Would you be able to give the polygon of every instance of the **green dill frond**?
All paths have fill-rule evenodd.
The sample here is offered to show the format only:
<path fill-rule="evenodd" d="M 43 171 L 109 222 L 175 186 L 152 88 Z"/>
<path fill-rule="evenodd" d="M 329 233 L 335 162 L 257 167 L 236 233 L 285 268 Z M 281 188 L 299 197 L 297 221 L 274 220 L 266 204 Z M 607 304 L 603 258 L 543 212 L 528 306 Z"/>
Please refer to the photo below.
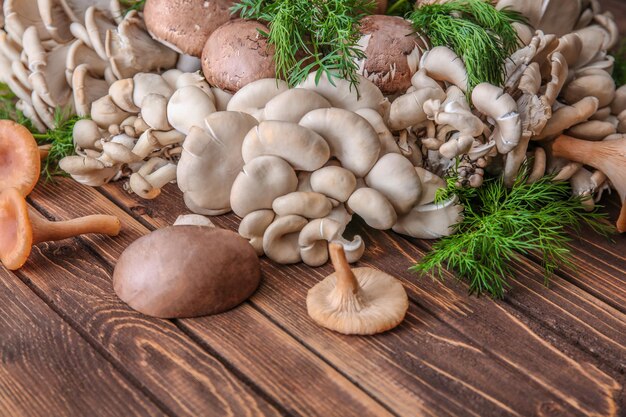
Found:
<path fill-rule="evenodd" d="M 494 85 L 503 86 L 505 79 L 505 61 L 519 47 L 519 40 L 516 32 L 512 24 L 516 22 L 526 22 L 525 18 L 519 13 L 508 9 L 498 10 L 487 0 L 454 0 L 444 3 L 426 4 L 418 7 L 408 17 L 418 32 L 428 38 L 432 46 L 446 46 L 450 48 L 464 61 L 468 75 L 469 93 L 477 85 L 483 82 L 487 82 Z"/>
<path fill-rule="evenodd" d="M 512 188 L 508 190 L 502 179 L 489 179 L 479 188 L 472 191 L 459 190 L 459 198 L 464 206 L 464 218 L 457 226 L 456 234 L 443 238 L 434 244 L 431 251 L 410 270 L 423 274 L 430 273 L 437 277 L 442 278 L 444 267 L 456 271 L 458 277 L 468 281 L 470 293 L 478 295 L 487 293 L 496 298 L 501 298 L 509 285 L 507 281 L 513 274 L 510 263 L 521 256 L 534 254 L 540 257 L 545 270 L 544 277 L 546 286 L 555 271 L 562 266 L 572 267 L 567 230 L 579 231 L 582 224 L 590 226 L 595 232 L 605 235 L 614 234 L 614 229 L 606 220 L 606 215 L 596 212 L 586 212 L 583 207 L 583 197 L 572 197 L 569 184 L 565 182 L 553 182 L 552 177 L 545 177 L 531 184 L 527 183 L 528 170 L 525 166 L 520 172 Z M 452 176 L 448 181 L 449 193 L 456 189 L 456 177 Z"/>
<path fill-rule="evenodd" d="M 404 16 L 414 9 L 416 1 L 414 0 L 393 0 L 389 2 L 386 12 L 387 15 Z"/>
<path fill-rule="evenodd" d="M 618 88 L 621 86 L 626 85 L 626 39 L 623 39 L 618 47 L 614 53 L 615 60 L 614 65 L 613 73 L 613 77 Z"/>
<path fill-rule="evenodd" d="M 318 79 L 325 74 L 329 80 L 338 76 L 346 79 L 356 86 L 358 79 L 357 75 L 358 67 L 356 61 L 364 57 L 363 52 L 356 45 L 360 38 L 359 21 L 374 10 L 374 2 L 369 0 L 243 0 L 232 7 L 232 13 L 239 13 L 242 18 L 259 20 L 268 24 L 269 33 L 263 33 L 268 39 L 269 44 L 274 45 L 277 75 L 287 81 L 291 87 L 303 82 L 311 71 L 316 71 Z"/>
<path fill-rule="evenodd" d="M 147 0 L 120 0 L 120 4 L 122 7 L 122 14 L 125 15 L 133 10 L 142 11 L 145 5 L 146 1 Z"/>

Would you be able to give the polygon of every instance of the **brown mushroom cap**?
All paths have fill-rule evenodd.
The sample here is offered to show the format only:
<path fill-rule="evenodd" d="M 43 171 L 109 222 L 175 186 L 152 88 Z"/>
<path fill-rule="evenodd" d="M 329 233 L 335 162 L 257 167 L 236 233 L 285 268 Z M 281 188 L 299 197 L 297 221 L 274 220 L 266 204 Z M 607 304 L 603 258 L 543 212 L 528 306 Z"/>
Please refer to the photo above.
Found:
<path fill-rule="evenodd" d="M 33 136 L 25 127 L 10 120 L 0 120 L 0 190 L 11 188 L 15 188 L 24 196 L 28 195 L 35 186 L 39 178 L 41 166 L 39 149 Z"/>
<path fill-rule="evenodd" d="M 210 35 L 202 53 L 202 64 L 203 72 L 209 84 L 233 93 L 253 81 L 265 78 L 276 78 L 276 73 L 273 56 L 274 52 L 274 47 L 268 44 L 267 39 L 259 31 L 267 33 L 269 29 L 259 21 L 237 19 L 229 21 L 218 28 Z"/>
<path fill-rule="evenodd" d="M 419 60 L 419 54 L 415 59 L 414 67 L 409 66 L 409 58 L 419 46 L 424 46 L 417 37 L 414 29 L 408 21 L 398 16 L 373 15 L 362 18 L 360 25 L 360 31 L 362 35 L 370 35 L 365 48 L 366 57 L 363 66 L 363 75 L 372 81 L 387 95 L 400 93 L 404 93 L 411 85 L 411 78 L 416 71 Z"/>
<path fill-rule="evenodd" d="M 401 323 L 408 309 L 408 297 L 400 281 L 384 272 L 371 268 L 360 268 L 350 269 L 341 244 L 331 243 L 329 249 L 332 262 L 336 271 L 309 290 L 307 297 L 307 309 L 311 318 L 323 327 L 345 334 L 369 335 L 383 332 L 392 329 Z"/>
<path fill-rule="evenodd" d="M 199 226 L 185 226 L 170 227 L 158 230 L 137 240 L 128 247 L 121 256 L 115 268 L 113 279 L 115 291 L 120 298 L 134 309 L 151 316 L 166 318 L 194 317 L 218 313 L 231 309 L 246 300 L 257 288 L 261 279 L 260 263 L 254 250 L 247 240 L 230 231 Z"/>
<path fill-rule="evenodd" d="M 230 8 L 235 4 L 235 0 L 209 0 L 205 1 L 197 0 L 193 1 L 185 0 L 148 0 L 144 7 L 144 19 L 148 30 L 154 38 L 166 44 L 174 46 L 185 54 L 200 57 L 206 41 L 214 30 L 226 22 L 231 18 Z"/>

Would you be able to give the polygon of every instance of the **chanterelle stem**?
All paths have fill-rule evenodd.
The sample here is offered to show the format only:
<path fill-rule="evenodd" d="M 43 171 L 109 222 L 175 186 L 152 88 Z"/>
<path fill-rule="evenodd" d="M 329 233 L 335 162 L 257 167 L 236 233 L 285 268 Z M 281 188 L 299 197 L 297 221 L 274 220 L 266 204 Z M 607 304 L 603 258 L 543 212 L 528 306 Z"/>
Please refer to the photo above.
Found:
<path fill-rule="evenodd" d="M 43 218 L 36 212 L 29 207 L 29 216 L 33 232 L 33 244 L 44 242 L 62 240 L 84 234 L 94 233 L 112 236 L 118 235 L 121 229 L 121 225 L 119 219 L 113 216 L 103 215 L 95 215 L 74 219 L 67 221 L 51 222 Z"/>
<path fill-rule="evenodd" d="M 349 265 L 342 245 L 337 243 L 329 243 L 329 250 L 331 261 L 336 272 L 337 281 L 335 290 L 342 294 L 353 293 L 351 294 L 356 294 L 360 288 L 357 280 Z"/>

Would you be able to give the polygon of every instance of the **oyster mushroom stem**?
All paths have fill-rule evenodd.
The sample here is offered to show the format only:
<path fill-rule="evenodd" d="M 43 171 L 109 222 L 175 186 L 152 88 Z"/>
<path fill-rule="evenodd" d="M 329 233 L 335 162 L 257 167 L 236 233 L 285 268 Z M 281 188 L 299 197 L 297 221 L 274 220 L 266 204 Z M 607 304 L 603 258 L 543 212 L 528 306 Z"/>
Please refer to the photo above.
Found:
<path fill-rule="evenodd" d="M 13 188 L 9 188 L 0 192 L 0 230 L 7 231 L 0 236 L 0 260 L 4 266 L 10 270 L 16 270 L 23 266 L 29 256 L 32 246 L 42 242 L 62 240 L 84 234 L 97 233 L 112 236 L 118 235 L 121 229 L 121 225 L 119 219 L 113 216 L 101 215 L 88 216 L 67 221 L 52 222 L 45 219 L 31 208 L 27 206 L 26 201 L 19 191 Z"/>
<path fill-rule="evenodd" d="M 626 165 L 626 139 L 607 140 L 598 142 L 587 141 L 574 138 L 565 135 L 561 135 L 555 141 L 552 148 L 555 157 L 562 157 L 580 163 L 591 166 L 603 172 L 609 179 L 619 195 L 622 206 L 619 218 L 617 221 L 617 230 L 621 233 L 626 232 L 626 171 L 624 168 Z"/>
<path fill-rule="evenodd" d="M 331 259 L 335 272 L 309 290 L 307 297 L 307 307 L 309 315 L 314 321 L 323 327 L 345 334 L 370 335 L 383 332 L 392 329 L 401 323 L 408 309 L 408 298 L 405 290 L 399 280 L 381 271 L 370 268 L 357 268 L 353 270 L 349 267 L 342 245 L 337 243 L 329 243 L 329 250 Z"/>

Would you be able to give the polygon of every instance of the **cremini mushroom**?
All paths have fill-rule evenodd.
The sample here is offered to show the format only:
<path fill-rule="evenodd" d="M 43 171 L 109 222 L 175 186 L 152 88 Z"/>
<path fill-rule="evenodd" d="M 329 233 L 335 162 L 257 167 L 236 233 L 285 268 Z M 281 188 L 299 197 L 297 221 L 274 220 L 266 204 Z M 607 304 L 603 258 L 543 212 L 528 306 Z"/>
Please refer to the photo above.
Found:
<path fill-rule="evenodd" d="M 605 140 L 598 142 L 587 141 L 578 139 L 564 135 L 560 135 L 554 142 L 552 146 L 552 151 L 555 157 L 561 157 L 575 162 L 593 167 L 599 170 L 607 176 L 618 193 L 622 204 L 622 208 L 617 223 L 617 230 L 621 233 L 626 232 L 626 170 L 623 169 L 626 165 L 626 139 Z"/>
<path fill-rule="evenodd" d="M 315 131 L 328 142 L 331 156 L 336 157 L 341 163 L 343 167 L 349 170 L 358 177 L 364 177 L 374 165 L 379 157 L 381 146 L 377 133 L 365 119 L 353 112 L 338 108 L 313 110 L 305 115 L 300 122 L 301 125 Z M 346 136 L 345 132 L 351 132 Z"/>
<path fill-rule="evenodd" d="M 386 16 L 381 14 L 367 16 L 362 19 L 359 27 L 361 38 L 358 43 L 365 56 L 362 60 L 356 61 L 359 65 L 359 73 L 379 87 L 384 95 L 392 95 L 405 92 L 411 85 L 411 78 L 418 68 L 420 57 L 420 49 L 423 45 L 415 33 L 414 29 L 409 21 L 397 16 Z"/>
<path fill-rule="evenodd" d="M 399 154 L 391 153 L 381 157 L 364 179 L 368 186 L 381 192 L 389 201 L 398 215 L 404 214 L 410 211 L 420 197 L 422 191 L 421 182 L 416 172 L 414 167 L 408 159 Z"/>
<path fill-rule="evenodd" d="M 41 168 L 40 157 L 37 143 L 28 129 L 21 125 L 9 120 L 0 120 L 0 191 L 9 188 L 15 188 L 23 196 L 27 196 L 34 188 L 39 178 Z"/>
<path fill-rule="evenodd" d="M 113 274 L 113 286 L 118 297 L 134 309 L 146 315 L 163 318 L 176 318 L 195 317 L 220 313 L 235 307 L 251 296 L 257 288 L 261 279 L 260 263 L 254 251 L 245 239 L 230 231 L 203 226 L 179 225 L 158 230 L 135 241 L 120 256 Z"/>
<path fill-rule="evenodd" d="M 245 217 L 250 212 L 262 209 L 270 209 L 275 199 L 283 195 L 296 191 L 297 185 L 297 177 L 292 167 L 283 159 L 268 155 L 258 157 L 245 164 L 232 185 L 230 196 L 230 204 L 234 213 L 241 217 Z"/>
<path fill-rule="evenodd" d="M 325 195 L 330 198 L 342 203 L 348 200 L 348 199 L 355 189 L 357 184 L 356 178 L 352 172 L 340 166 L 326 166 L 312 173 L 310 177 L 310 186 L 312 190 Z"/>
<path fill-rule="evenodd" d="M 263 237 L 263 249 L 266 256 L 275 262 L 284 265 L 297 263 L 301 261 L 300 251 L 298 241 L 300 231 L 305 227 L 308 222 L 306 218 L 296 215 L 288 215 L 281 217 L 276 217 L 266 230 Z"/>
<path fill-rule="evenodd" d="M 264 254 L 263 247 L 263 236 L 266 230 L 273 221 L 276 215 L 272 210 L 266 210 L 258 210 L 250 213 L 243 218 L 238 229 L 238 233 L 244 238 L 248 239 L 258 256 L 262 256 Z"/>
<path fill-rule="evenodd" d="M 209 215 L 219 215 L 230 211 L 230 198 L 232 185 L 243 167 L 244 163 L 240 150 L 245 136 L 257 123 L 256 119 L 246 113 L 226 111 L 213 113 L 208 116 L 205 121 L 205 129 L 193 125 L 183 144 L 183 151 L 178 165 L 177 176 L 178 187 L 184 194 L 185 203 L 189 209 L 196 213 Z M 245 195 L 240 197 L 245 200 Z M 271 203 L 267 208 L 271 208 Z"/>
<path fill-rule="evenodd" d="M 358 268 L 351 270 L 344 254 L 343 248 L 340 244 L 332 243 L 328 246 L 335 272 L 309 290 L 307 297 L 307 308 L 309 316 L 320 326 L 345 334 L 370 335 L 387 331 L 397 326 L 402 322 L 409 306 L 407 294 L 399 280 L 381 271 L 370 268 Z"/>
<path fill-rule="evenodd" d="M 312 130 L 294 123 L 293 122 L 275 121 L 263 121 L 257 126 L 251 129 L 244 139 L 241 150 L 243 158 L 246 163 L 259 156 L 266 155 L 278 156 L 288 162 L 295 170 L 314 171 L 322 167 L 330 159 L 330 151 L 329 146 L 322 136 Z"/>
<path fill-rule="evenodd" d="M 458 198 L 455 196 L 443 202 L 416 206 L 407 214 L 398 218 L 398 222 L 391 228 L 398 233 L 421 239 L 437 239 L 442 237 L 451 235 L 454 231 L 454 227 L 462 220 L 462 215 L 463 207 L 458 204 Z"/>
<path fill-rule="evenodd" d="M 265 78 L 276 78 L 276 71 L 274 61 L 274 47 L 268 43 L 267 38 L 260 32 L 270 32 L 266 25 L 256 21 L 238 19 L 229 21 L 217 28 L 209 37 L 204 47 L 202 55 L 202 66 L 205 77 L 210 84 L 230 92 L 236 92 L 241 88 L 253 81 Z"/>
<path fill-rule="evenodd" d="M 350 210 L 359 216 L 372 228 L 380 230 L 387 230 L 392 228 L 397 221 L 397 214 L 394 208 L 387 198 L 380 192 L 375 189 L 367 187 L 363 187 L 358 189 L 351 195 L 346 204 Z"/>
<path fill-rule="evenodd" d="M 300 232 L 298 240 L 302 261 L 309 266 L 315 267 L 323 265 L 328 261 L 328 242 L 334 242 L 342 245 L 344 249 L 348 263 L 353 263 L 358 261 L 364 253 L 365 247 L 364 243 L 360 236 L 355 236 L 352 241 L 345 240 L 341 235 L 345 228 L 341 222 L 328 218 L 311 220 Z"/>
<path fill-rule="evenodd" d="M 304 192 L 296 191 L 276 198 L 272 204 L 273 211 L 279 216 L 283 216 L 295 214 L 306 218 L 313 219 L 321 218 L 326 216 L 332 211 L 332 205 L 330 201 L 325 195 L 315 192 Z"/>
<path fill-rule="evenodd" d="M 60 240 L 88 233 L 99 233 L 114 236 L 119 234 L 121 227 L 119 219 L 113 216 L 95 215 L 66 221 L 54 222 L 48 221 L 27 205 L 23 195 L 16 188 L 8 188 L 0 191 L 0 230 L 4 231 L 0 237 L 0 260 L 5 267 L 10 270 L 16 270 L 22 267 L 30 254 L 33 245 L 43 242 Z"/>

